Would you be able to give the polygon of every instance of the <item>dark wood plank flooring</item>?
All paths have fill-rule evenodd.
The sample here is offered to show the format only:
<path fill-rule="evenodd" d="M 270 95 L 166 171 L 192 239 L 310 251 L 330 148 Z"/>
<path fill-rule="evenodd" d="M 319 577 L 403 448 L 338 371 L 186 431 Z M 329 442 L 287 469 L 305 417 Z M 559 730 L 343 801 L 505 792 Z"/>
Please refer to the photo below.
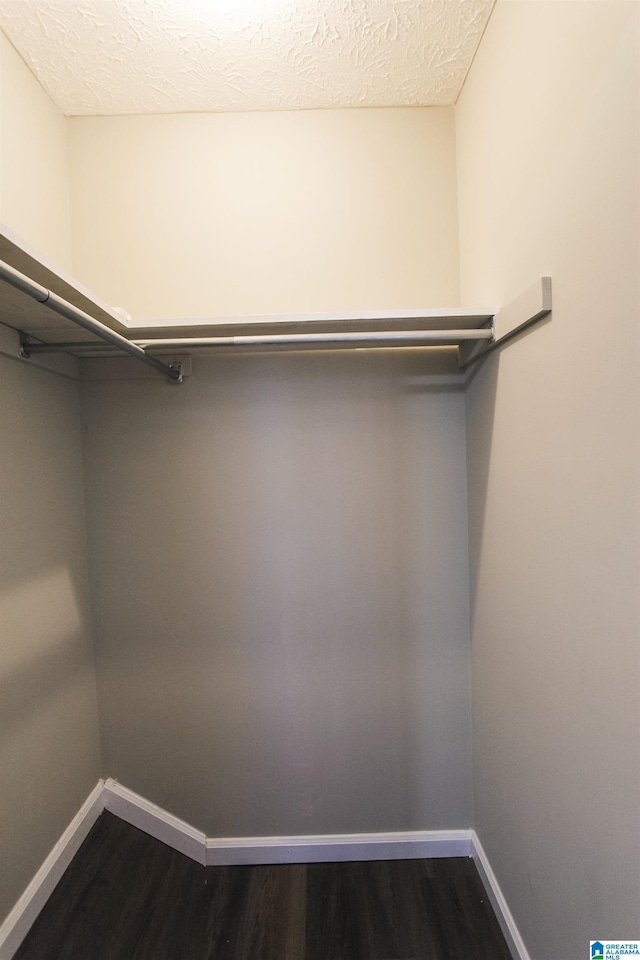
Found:
<path fill-rule="evenodd" d="M 472 861 L 467 858 L 325 864 L 227 867 L 203 867 L 105 812 L 98 820 L 17 953 L 15 960 L 510 960 L 509 953 Z"/>

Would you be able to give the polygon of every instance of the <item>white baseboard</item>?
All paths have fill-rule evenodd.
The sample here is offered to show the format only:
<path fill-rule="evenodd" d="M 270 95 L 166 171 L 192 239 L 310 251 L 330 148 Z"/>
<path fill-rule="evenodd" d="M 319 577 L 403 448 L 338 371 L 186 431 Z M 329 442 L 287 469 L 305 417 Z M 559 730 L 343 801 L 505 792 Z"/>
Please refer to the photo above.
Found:
<path fill-rule="evenodd" d="M 473 830 L 471 842 L 471 854 L 506 941 L 514 960 L 531 960 L 531 959 L 508 905 L 477 834 Z"/>
<path fill-rule="evenodd" d="M 336 862 L 354 860 L 398 859 L 470 856 L 472 830 L 455 830 L 362 834 L 259 837 L 208 838 L 201 832 L 112 779 L 108 779 L 104 786 L 104 808 L 115 815 L 203 865 L 239 865 L 314 862 Z"/>
<path fill-rule="evenodd" d="M 123 786 L 114 779 L 106 779 L 104 786 L 104 808 L 126 822 L 136 827 L 172 848 L 184 854 L 202 865 L 206 864 L 206 835 L 183 821 Z"/>
<path fill-rule="evenodd" d="M 471 830 L 466 830 L 431 831 L 363 834 L 320 835 L 210 839 L 206 841 L 206 865 L 231 865 L 358 861 L 367 860 L 420 859 L 439 857 L 469 857 L 471 848 Z"/>
<path fill-rule="evenodd" d="M 24 892 L 0 927 L 0 960 L 11 960 L 38 915 L 103 809 L 103 782 L 99 781 L 83 805 L 64 832 Z"/>

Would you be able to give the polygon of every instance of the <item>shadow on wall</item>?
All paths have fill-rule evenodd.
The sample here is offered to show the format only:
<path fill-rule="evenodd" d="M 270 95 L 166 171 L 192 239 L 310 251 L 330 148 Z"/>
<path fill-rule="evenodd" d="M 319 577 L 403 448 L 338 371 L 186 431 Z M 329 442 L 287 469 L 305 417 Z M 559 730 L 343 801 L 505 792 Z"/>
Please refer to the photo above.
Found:
<path fill-rule="evenodd" d="M 492 459 L 492 443 L 499 374 L 500 350 L 495 350 L 489 357 L 476 364 L 466 388 L 466 435 L 467 457 L 470 601 L 471 627 L 473 631 L 475 605 L 478 589 L 478 578 L 486 519 L 488 486 Z"/>
<path fill-rule="evenodd" d="M 15 580 L 0 591 L 0 623 L 3 629 L 0 647 L 0 896 L 0 919 L 14 904 L 100 775 L 98 734 L 96 723 L 95 682 L 87 618 L 82 615 L 81 599 L 71 571 L 62 565 L 19 582 Z"/>
<path fill-rule="evenodd" d="M 466 386 L 466 429 L 468 497 L 470 590 L 472 636 L 476 601 L 478 590 L 478 578 L 483 547 L 484 533 L 487 521 L 489 478 L 492 463 L 495 469 L 496 459 L 493 454 L 493 437 L 497 403 L 501 359 L 503 351 L 511 345 L 532 335 L 551 322 L 553 314 L 549 314 L 540 321 L 515 333 L 474 366 Z"/>
<path fill-rule="evenodd" d="M 75 684 L 80 673 L 91 677 L 92 669 L 86 654 L 87 625 L 84 621 L 72 575 L 66 567 L 61 567 L 5 589 L 0 597 L 0 609 L 2 613 L 3 641 L 0 662 L 0 731 L 5 745 L 11 732 L 36 713 L 45 714 L 49 700 L 64 697 L 64 691 Z"/>

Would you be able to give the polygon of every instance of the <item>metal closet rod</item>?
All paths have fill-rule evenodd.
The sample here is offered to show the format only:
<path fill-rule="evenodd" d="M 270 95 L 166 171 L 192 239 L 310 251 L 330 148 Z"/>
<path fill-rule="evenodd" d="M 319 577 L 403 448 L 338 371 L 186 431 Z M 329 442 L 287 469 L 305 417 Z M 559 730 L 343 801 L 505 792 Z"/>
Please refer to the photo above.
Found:
<path fill-rule="evenodd" d="M 255 345 L 268 345 L 340 343 L 350 344 L 367 343 L 450 343 L 458 341 L 479 340 L 492 340 L 494 335 L 491 327 L 480 329 L 440 330 L 365 331 L 355 332 L 276 334 L 242 335 L 227 337 L 180 338 L 135 340 L 134 342 L 146 348 L 176 348 Z"/>
<path fill-rule="evenodd" d="M 494 336 L 492 328 L 454 330 L 422 330 L 284 334 L 241 335 L 230 337 L 179 338 L 135 340 L 129 342 L 147 349 L 177 349 L 205 347 L 219 347 L 253 345 L 297 345 L 314 344 L 377 345 L 399 345 L 444 344 L 453 345 L 457 342 L 493 340 Z M 38 354 L 88 350 L 94 352 L 98 349 L 109 349 L 108 344 L 98 344 L 88 341 L 74 342 L 61 342 L 45 344 L 27 343 L 24 349 L 30 354 Z"/>
<path fill-rule="evenodd" d="M 35 282 L 5 262 L 0 261 L 0 278 L 11 285 L 65 318 L 89 331 L 168 377 L 173 381 L 178 382 L 183 378 L 179 364 L 167 364 L 147 354 L 141 346 L 127 339 L 87 314 L 45 287 Z M 28 345 L 23 347 L 24 356 L 40 351 L 33 350 Z"/>

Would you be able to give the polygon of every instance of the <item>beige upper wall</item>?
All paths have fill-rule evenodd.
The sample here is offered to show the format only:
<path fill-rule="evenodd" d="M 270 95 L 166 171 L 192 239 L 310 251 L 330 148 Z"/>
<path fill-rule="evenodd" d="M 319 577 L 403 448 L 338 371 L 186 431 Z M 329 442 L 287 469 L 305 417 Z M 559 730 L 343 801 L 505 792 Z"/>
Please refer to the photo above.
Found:
<path fill-rule="evenodd" d="M 640 744 L 638 571 L 639 567 L 639 299 L 638 4 L 611 2 L 498 2 L 456 111 L 463 299 L 505 302 L 542 274 L 553 276 L 553 317 L 486 361 L 468 390 L 467 414 L 471 551 L 475 817 L 477 829 L 533 960 L 581 957 L 591 937 L 636 937 L 640 884 Z"/>
<path fill-rule="evenodd" d="M 637 199 L 638 179 L 635 163 L 636 130 L 634 110 L 638 95 L 636 69 L 638 38 L 633 39 L 633 20 L 638 8 L 637 0 L 499 0 L 456 111 L 461 287 L 462 302 L 482 301 L 502 303 L 519 294 L 534 278 L 557 271 L 558 264 L 571 260 L 594 263 L 603 255 L 602 271 L 610 265 L 622 276 L 632 267 L 631 251 L 637 219 L 630 215 Z M 599 233 L 603 225 L 616 228 L 613 243 L 605 242 Z M 621 126 L 626 128 L 627 139 L 621 142 Z M 585 275 L 591 286 L 598 280 Z M 564 242 L 570 235 L 571 248 Z"/>
<path fill-rule="evenodd" d="M 0 220 L 65 270 L 72 271 L 67 152 L 67 121 L 4 35 L 0 31 Z"/>
<path fill-rule="evenodd" d="M 69 120 L 74 250 L 77 277 L 106 299 L 140 318 L 184 317 L 457 305 L 459 301 L 453 111 L 449 108 L 398 109 L 82 118 Z"/>
<path fill-rule="evenodd" d="M 4 35 L 0 35 L 0 220 L 106 300 L 143 319 L 457 305 L 459 300 L 454 123 L 451 108 L 383 109 L 65 119 Z"/>

